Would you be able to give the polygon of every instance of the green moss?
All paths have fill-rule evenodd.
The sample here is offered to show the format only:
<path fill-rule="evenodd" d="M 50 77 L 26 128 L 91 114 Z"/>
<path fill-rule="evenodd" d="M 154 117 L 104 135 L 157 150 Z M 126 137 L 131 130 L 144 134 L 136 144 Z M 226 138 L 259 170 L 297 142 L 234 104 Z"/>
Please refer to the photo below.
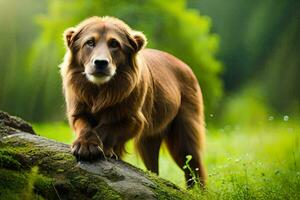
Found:
<path fill-rule="evenodd" d="M 97 200 L 107 199 L 112 200 L 117 200 L 122 199 L 119 193 L 112 189 L 104 182 L 98 182 L 97 185 L 98 191 L 93 195 L 92 199 Z"/>
<path fill-rule="evenodd" d="M 16 169 L 16 170 L 20 169 L 21 165 L 14 157 L 12 154 L 4 149 L 1 149 L 0 152 L 0 167 L 6 168 L 9 169 Z"/>
<path fill-rule="evenodd" d="M 2 144 L 0 147 L 1 148 L 0 153 L 0 175 L 1 179 L 0 186 L 0 193 L 1 199 L 4 194 L 5 199 L 20 199 L 20 197 L 27 199 L 41 199 L 41 197 L 52 198 L 57 198 L 54 187 L 52 183 L 52 179 L 42 175 L 43 174 L 39 174 L 37 166 L 31 168 L 30 166 L 34 164 L 38 164 L 38 160 L 44 156 L 42 155 L 46 155 L 46 152 L 42 152 L 39 158 L 32 156 L 37 149 L 33 146 L 29 144 L 21 144 L 18 146 L 10 146 Z M 9 169 L 19 170 L 19 172 L 12 172 L 12 170 L 3 171 Z M 28 159 L 30 154 L 32 160 Z M 39 154 L 42 151 L 38 150 Z M 28 171 L 29 168 L 32 171 Z M 1 169 L 2 168 L 7 168 L 5 169 Z"/>
<path fill-rule="evenodd" d="M 156 195 L 157 193 L 157 199 L 162 199 L 160 200 L 168 199 L 172 199 L 177 200 L 187 199 L 192 200 L 197 198 L 191 194 L 188 193 L 180 188 L 174 184 L 159 177 L 157 175 L 150 172 L 146 172 L 146 173 L 150 180 L 151 180 L 158 186 L 156 187 L 151 187 L 151 188 Z"/>
<path fill-rule="evenodd" d="M 47 199 L 56 199 L 57 197 L 53 186 L 52 179 L 44 176 L 38 173 L 38 168 L 34 166 L 30 172 L 24 171 L 20 172 L 13 170 L 11 170 L 0 168 L 0 199 L 43 199 L 43 197 Z"/>
<path fill-rule="evenodd" d="M 34 192 L 37 194 L 41 195 L 42 197 L 46 197 L 48 199 L 53 199 L 57 198 L 57 194 L 54 187 L 52 179 L 47 177 L 40 174 L 38 174 L 34 182 Z"/>
<path fill-rule="evenodd" d="M 24 189 L 24 197 L 22 198 L 27 199 L 33 199 L 34 195 L 34 183 L 36 179 L 38 172 L 38 168 L 37 166 L 33 166 L 28 176 L 27 177 L 27 185 Z"/>
<path fill-rule="evenodd" d="M 40 165 L 43 169 L 49 173 L 61 173 L 59 174 L 66 172 L 72 168 L 76 165 L 76 160 L 74 156 L 73 156 L 69 153 L 56 153 L 52 155 L 44 158 L 40 160 Z"/>
<path fill-rule="evenodd" d="M 26 170 L 30 169 L 32 164 L 30 159 L 28 159 L 27 152 L 30 151 L 30 147 L 26 146 L 27 145 L 21 146 L 9 146 L 6 144 L 2 143 L 0 146 L 1 150 L 0 151 L 0 167 L 17 170 Z"/>
<path fill-rule="evenodd" d="M 122 199 L 119 195 L 114 192 L 110 191 L 112 190 L 107 190 L 103 189 L 105 190 L 101 190 L 96 193 L 92 198 L 94 200 L 101 200 L 105 199 L 112 200 L 118 200 Z"/>
<path fill-rule="evenodd" d="M 4 143 L 6 144 L 0 144 L 0 167 L 3 166 L 3 167 L 7 166 L 10 168 L 12 165 L 14 169 L 19 169 L 22 164 L 22 169 L 29 169 L 33 164 L 38 165 L 42 171 L 54 173 L 59 169 L 60 172 L 66 171 L 74 166 L 76 161 L 72 155 L 68 153 L 60 153 L 54 154 L 46 148 L 41 148 L 36 146 L 29 143 L 24 144 L 14 138 L 9 138 L 9 140 Z M 13 146 L 9 144 L 11 143 L 14 144 Z M 27 159 L 30 157 L 32 159 Z"/>
<path fill-rule="evenodd" d="M 1 150 L 0 159 L 5 160 L 2 165 L 9 163 L 11 167 L 14 163 L 15 168 L 19 167 L 18 169 L 23 171 L 28 176 L 25 176 L 22 187 L 23 189 L 15 194 L 26 194 L 24 196 L 28 199 L 39 197 L 43 197 L 47 199 L 57 199 L 59 194 L 64 196 L 58 197 L 60 198 L 68 198 L 74 195 L 84 198 L 103 199 L 121 199 L 120 195 L 103 181 L 100 177 L 94 177 L 74 167 L 77 164 L 75 159 L 70 153 L 57 153 L 53 154 L 48 148 L 42 148 L 32 145 L 29 143 L 24 144 L 14 140 L 15 139 L 11 138 L 0 146 Z M 28 166 L 36 165 L 36 167 L 31 168 L 31 171 L 22 169 L 23 163 L 27 163 Z M 10 193 L 14 194 L 16 192 L 6 189 L 1 192 L 10 195 Z M 10 182 L 9 180 L 5 180 L 1 183 L 6 184 Z M 19 145 L 9 146 L 10 143 L 18 144 Z M 95 180 L 92 184 L 89 180 Z M 30 157 L 30 160 L 26 159 Z M 13 199 L 12 197 L 7 199 Z"/>
<path fill-rule="evenodd" d="M 68 161 L 75 161 L 75 157 L 69 153 L 57 153 L 51 157 L 53 158 L 51 159 L 65 161 L 67 162 Z"/>
<path fill-rule="evenodd" d="M 26 174 L 11 170 L 0 168 L 0 195 L 1 199 L 21 199 L 23 192 L 24 187 L 26 187 L 27 183 L 27 176 Z"/>
<path fill-rule="evenodd" d="M 29 154 L 30 156 L 30 152 L 34 152 L 34 146 L 29 143 L 23 144 L 25 143 L 20 143 L 17 139 L 12 137 L 12 138 L 7 139 L 6 138 L 5 143 L 0 143 L 0 147 L 2 151 L 5 151 L 12 155 L 12 154 L 16 155 L 17 154 L 25 154 L 23 155 Z M 11 142 L 14 145 L 10 145 Z"/>
<path fill-rule="evenodd" d="M 25 173 L 18 172 L 11 170 L 0 168 L 0 173 L 1 177 L 0 182 L 0 188 L 3 189 L 3 188 L 5 189 L 18 190 L 22 189 L 27 182 L 26 179 L 27 177 Z"/>
<path fill-rule="evenodd" d="M 80 191 L 80 193 L 86 194 L 89 198 L 96 199 L 102 199 L 113 200 L 122 199 L 120 194 L 116 191 L 111 188 L 107 183 L 100 179 L 100 177 L 95 178 L 93 175 L 83 174 L 78 174 L 76 175 L 73 174 L 69 176 L 69 180 L 70 178 L 72 185 L 76 186 L 76 190 Z M 91 184 L 90 180 L 92 179 L 94 180 Z"/>

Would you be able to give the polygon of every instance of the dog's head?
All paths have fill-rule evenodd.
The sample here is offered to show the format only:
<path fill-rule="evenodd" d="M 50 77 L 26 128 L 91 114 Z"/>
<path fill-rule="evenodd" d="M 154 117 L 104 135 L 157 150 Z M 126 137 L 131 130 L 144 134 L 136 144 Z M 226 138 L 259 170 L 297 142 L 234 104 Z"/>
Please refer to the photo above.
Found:
<path fill-rule="evenodd" d="M 133 70 L 131 64 L 133 59 L 139 50 L 141 50 L 146 44 L 146 37 L 140 32 L 133 30 L 121 20 L 111 17 L 93 17 L 85 20 L 75 27 L 69 28 L 64 32 L 65 43 L 72 56 L 71 60 L 72 66 L 76 71 L 80 71 L 82 75 L 86 77 L 87 80 L 97 85 L 101 85 L 109 81 L 119 73 L 129 73 L 128 71 Z"/>

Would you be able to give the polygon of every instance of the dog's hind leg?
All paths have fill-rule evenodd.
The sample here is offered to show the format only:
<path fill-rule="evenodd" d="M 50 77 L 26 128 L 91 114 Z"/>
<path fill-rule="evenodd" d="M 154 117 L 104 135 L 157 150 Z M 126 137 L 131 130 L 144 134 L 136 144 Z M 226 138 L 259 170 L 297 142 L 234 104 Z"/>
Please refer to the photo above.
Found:
<path fill-rule="evenodd" d="M 190 169 L 186 168 L 184 169 L 187 186 L 190 187 L 195 184 L 195 176 L 197 177 L 196 181 L 200 183 L 201 186 L 204 186 L 206 178 L 205 168 L 202 161 L 201 149 L 204 142 L 204 122 L 201 116 L 197 110 L 191 110 L 190 107 L 181 107 L 180 111 L 175 118 L 172 123 L 171 128 L 166 137 L 166 143 L 169 151 L 171 155 L 177 164 L 182 170 L 185 165 L 187 155 L 191 155 L 192 159 L 190 160 L 189 165 Z"/>
<path fill-rule="evenodd" d="M 159 152 L 162 140 L 162 139 L 160 135 L 157 135 L 153 136 L 142 136 L 135 141 L 137 150 L 143 161 L 147 169 L 153 172 L 158 174 L 159 173 L 158 166 Z"/>

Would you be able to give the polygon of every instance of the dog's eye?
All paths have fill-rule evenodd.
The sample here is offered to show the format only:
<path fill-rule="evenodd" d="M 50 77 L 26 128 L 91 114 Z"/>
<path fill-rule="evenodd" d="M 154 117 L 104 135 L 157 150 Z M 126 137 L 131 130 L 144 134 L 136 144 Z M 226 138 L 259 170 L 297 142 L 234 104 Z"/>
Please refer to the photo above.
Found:
<path fill-rule="evenodd" d="M 87 45 L 90 47 L 94 47 L 95 45 L 95 44 L 94 40 L 89 40 L 86 42 L 86 46 Z"/>
<path fill-rule="evenodd" d="M 115 49 L 119 48 L 120 47 L 120 43 L 116 40 L 115 39 L 111 39 L 110 41 L 109 39 L 108 45 L 110 48 Z"/>

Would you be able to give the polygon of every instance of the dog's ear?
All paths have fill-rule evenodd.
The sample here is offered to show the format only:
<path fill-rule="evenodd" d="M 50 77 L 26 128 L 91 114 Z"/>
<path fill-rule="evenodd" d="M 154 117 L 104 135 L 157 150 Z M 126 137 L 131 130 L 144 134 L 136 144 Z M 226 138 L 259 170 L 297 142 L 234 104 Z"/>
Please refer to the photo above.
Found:
<path fill-rule="evenodd" d="M 137 51 L 141 50 L 143 48 L 147 45 L 147 40 L 146 36 L 141 32 L 135 31 L 134 30 L 133 37 L 137 44 Z"/>
<path fill-rule="evenodd" d="M 136 52 L 140 51 L 141 49 L 145 47 L 147 43 L 147 39 L 145 35 L 141 32 L 136 31 L 132 31 L 128 36 L 129 41 L 131 45 L 135 51 Z"/>
<path fill-rule="evenodd" d="M 69 28 L 65 30 L 63 36 L 64 34 L 64 38 L 65 44 L 69 49 L 72 44 L 75 31 L 75 28 L 71 27 L 72 28 Z"/>

